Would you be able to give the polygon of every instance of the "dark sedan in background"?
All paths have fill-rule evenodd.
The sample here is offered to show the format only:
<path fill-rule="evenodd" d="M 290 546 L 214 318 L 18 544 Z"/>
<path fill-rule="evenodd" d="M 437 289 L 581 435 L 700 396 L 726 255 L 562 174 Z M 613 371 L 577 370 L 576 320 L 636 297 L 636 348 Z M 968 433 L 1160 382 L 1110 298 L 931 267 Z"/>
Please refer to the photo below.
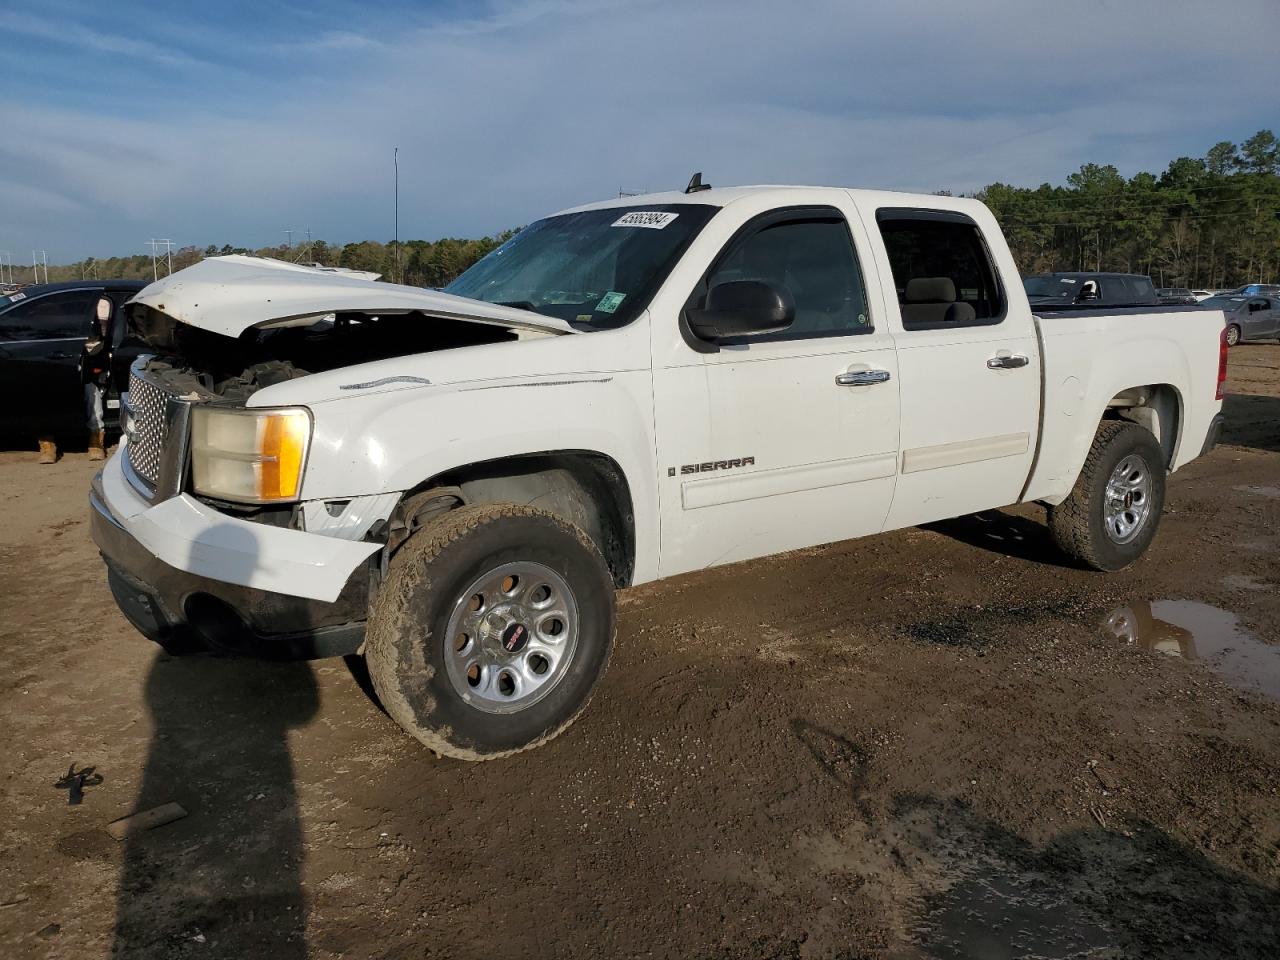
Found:
<path fill-rule="evenodd" d="M 1280 296 L 1253 296 L 1238 294 L 1214 296 L 1200 302 L 1198 306 L 1203 309 L 1220 310 L 1225 314 L 1227 326 L 1226 331 L 1227 344 L 1232 345 L 1242 341 L 1280 338 Z"/>
<path fill-rule="evenodd" d="M 1153 283 L 1148 276 L 1103 272 L 1059 272 L 1055 273 L 1024 277 L 1024 289 L 1033 308 L 1094 308 L 1118 306 L 1151 306 L 1160 303 Z"/>
<path fill-rule="evenodd" d="M 129 365 L 141 350 L 142 344 L 127 335 L 122 306 L 147 283 L 139 280 L 85 280 L 27 286 L 16 293 L 0 296 L 0 434 L 14 438 L 66 432 L 82 435 L 85 429 L 85 401 L 79 365 L 98 299 L 106 295 L 113 303 L 110 337 L 112 371 L 107 413 L 109 422 L 115 419 L 120 389 L 127 389 Z"/>
<path fill-rule="evenodd" d="M 1159 288 L 1157 292 L 1159 303 L 1169 305 L 1193 305 L 1199 302 L 1194 292 L 1190 288 L 1169 287 L 1171 288 Z"/>

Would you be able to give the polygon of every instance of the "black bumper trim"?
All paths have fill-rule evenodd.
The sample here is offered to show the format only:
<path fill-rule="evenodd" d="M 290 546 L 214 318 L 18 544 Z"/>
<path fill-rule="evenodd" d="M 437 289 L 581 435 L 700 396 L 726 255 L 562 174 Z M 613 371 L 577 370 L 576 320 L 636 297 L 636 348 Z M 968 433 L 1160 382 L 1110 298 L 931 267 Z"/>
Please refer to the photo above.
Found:
<path fill-rule="evenodd" d="M 121 612 L 140 633 L 173 653 L 211 652 L 274 659 L 312 659 L 354 654 L 363 643 L 368 604 L 370 562 L 361 566 L 347 582 L 336 601 L 329 603 L 245 587 L 199 576 L 172 567 L 149 552 L 113 517 L 103 497 L 99 478 L 95 478 L 90 494 L 90 532 L 107 566 L 109 587 Z"/>
<path fill-rule="evenodd" d="M 1207 432 L 1200 455 L 1204 456 L 1213 450 L 1219 442 L 1225 425 L 1225 418 L 1224 414 L 1220 412 L 1214 416 Z"/>

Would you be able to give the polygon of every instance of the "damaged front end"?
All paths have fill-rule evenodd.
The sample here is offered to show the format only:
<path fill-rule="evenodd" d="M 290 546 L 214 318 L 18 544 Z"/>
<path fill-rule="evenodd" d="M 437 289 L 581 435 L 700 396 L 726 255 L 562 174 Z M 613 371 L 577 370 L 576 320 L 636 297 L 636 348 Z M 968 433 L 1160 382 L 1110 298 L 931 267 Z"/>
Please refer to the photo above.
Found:
<path fill-rule="evenodd" d="M 384 525 L 398 498 L 394 492 L 325 502 L 304 502 L 301 487 L 312 430 L 312 412 L 305 406 L 270 406 L 250 402 L 260 389 L 350 366 L 459 348 L 572 333 L 562 322 L 514 308 L 247 257 L 211 258 L 144 289 L 127 307 L 131 330 L 151 351 L 135 361 L 122 402 L 124 443 L 94 483 L 93 534 L 107 562 L 113 591 L 122 610 L 143 633 L 172 649 L 201 648 L 290 656 L 350 652 L 358 646 L 386 535 Z"/>
<path fill-rule="evenodd" d="M 573 333 L 566 322 L 518 308 L 459 297 L 437 291 L 385 283 L 274 260 L 236 255 L 207 259 L 143 289 L 128 305 L 130 327 L 155 353 L 173 365 L 185 365 L 207 391 L 226 400 L 242 402 L 259 389 L 290 379 L 353 365 L 456 348 Z"/>

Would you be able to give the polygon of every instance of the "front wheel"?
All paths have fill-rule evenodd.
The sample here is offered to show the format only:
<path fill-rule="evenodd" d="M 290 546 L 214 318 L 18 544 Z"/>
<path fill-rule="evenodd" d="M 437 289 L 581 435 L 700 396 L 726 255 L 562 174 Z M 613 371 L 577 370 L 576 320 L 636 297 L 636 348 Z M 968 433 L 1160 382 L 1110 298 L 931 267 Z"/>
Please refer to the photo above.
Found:
<path fill-rule="evenodd" d="M 368 621 L 366 655 L 372 684 L 391 717 L 423 744 L 442 754 L 470 760 L 491 759 L 535 746 L 562 732 L 585 707 L 611 653 L 615 621 L 612 577 L 596 546 L 580 529 L 553 515 L 514 503 L 464 506 L 444 515 L 417 533 L 395 554 Z"/>
<path fill-rule="evenodd" d="M 1065 501 L 1049 508 L 1049 527 L 1055 541 L 1062 551 L 1091 568 L 1110 572 L 1125 568 L 1142 556 L 1154 538 L 1163 508 L 1165 492 L 1165 471 L 1162 451 L 1153 434 L 1139 425 L 1122 421 L 1106 421 L 1100 426 L 1073 490 Z"/>

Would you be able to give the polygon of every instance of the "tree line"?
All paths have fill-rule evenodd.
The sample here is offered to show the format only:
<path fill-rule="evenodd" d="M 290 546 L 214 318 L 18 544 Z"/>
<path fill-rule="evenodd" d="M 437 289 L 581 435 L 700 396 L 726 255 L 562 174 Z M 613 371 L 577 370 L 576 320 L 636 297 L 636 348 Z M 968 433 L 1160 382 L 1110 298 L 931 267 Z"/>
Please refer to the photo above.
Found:
<path fill-rule="evenodd" d="M 1280 274 L 1280 143 L 1270 130 L 1262 130 L 1239 145 L 1226 141 L 1215 144 L 1203 158 L 1178 157 L 1159 175 L 1143 171 L 1126 180 L 1113 165 L 1086 164 L 1067 178 L 1066 185 L 1019 188 L 998 182 L 975 194 L 989 206 L 1001 224 L 1022 273 L 1085 270 L 1149 274 L 1159 286 L 1233 287 L 1250 282 L 1274 282 Z"/>
<path fill-rule="evenodd" d="M 1214 145 L 1203 158 L 1178 157 L 1160 174 L 1142 172 L 1125 179 L 1113 165 L 1085 164 L 1058 187 L 1045 183 L 1032 189 L 996 182 L 973 194 L 992 208 L 1023 274 L 1083 270 L 1149 274 L 1159 286 L 1229 287 L 1280 278 L 1280 142 L 1270 130 L 1262 130 L 1239 145 L 1225 141 Z M 239 253 L 378 272 L 385 278 L 417 286 L 442 287 L 517 231 L 509 230 L 496 236 L 475 239 L 407 240 L 396 244 L 369 240 L 339 245 L 320 241 L 287 247 L 186 246 L 172 253 L 174 271 L 205 257 Z M 94 277 L 150 278 L 154 273 L 151 254 L 83 261 L 49 268 L 49 280 Z"/>
<path fill-rule="evenodd" d="M 412 240 L 399 242 L 399 263 L 397 267 L 397 244 L 369 240 L 337 245 L 320 240 L 302 244 L 270 246 L 253 249 L 231 245 L 185 246 L 172 251 L 172 269 L 176 272 L 206 257 L 240 254 L 274 258 L 299 263 L 316 263 L 378 273 L 388 280 L 402 279 L 405 284 L 426 287 L 445 286 L 471 265 L 511 237 L 517 231 L 513 229 L 494 236 L 471 239 L 444 238 L 436 241 Z M 123 257 L 91 258 L 72 264 L 49 267 L 49 281 L 74 280 L 89 277 L 104 278 L 148 279 L 168 273 L 168 259 L 159 255 L 154 264 L 151 253 Z M 31 270 L 15 265 L 15 279 L 31 280 Z"/>

